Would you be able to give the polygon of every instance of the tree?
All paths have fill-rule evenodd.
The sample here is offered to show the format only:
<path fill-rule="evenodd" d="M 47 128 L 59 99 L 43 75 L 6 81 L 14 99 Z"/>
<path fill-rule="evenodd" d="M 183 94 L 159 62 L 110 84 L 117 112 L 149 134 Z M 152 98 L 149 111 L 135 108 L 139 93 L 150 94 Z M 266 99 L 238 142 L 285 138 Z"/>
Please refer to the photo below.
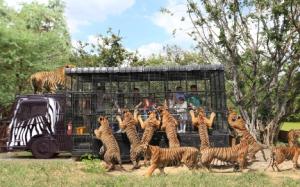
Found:
<path fill-rule="evenodd" d="M 64 4 L 59 0 L 51 0 L 47 5 L 35 3 L 35 2 L 23 5 L 20 11 L 16 11 L 5 6 L 2 0 L 0 3 L 0 12 L 1 16 L 0 23 L 0 71 L 2 72 L 0 76 L 0 103 L 1 107 L 5 107 L 11 104 L 17 94 L 32 92 L 30 86 L 28 79 L 31 74 L 37 71 L 53 69 L 64 64 L 69 63 L 70 47 L 70 37 L 66 25 L 65 19 L 63 14 L 64 10 Z"/>
<path fill-rule="evenodd" d="M 233 95 L 232 99 L 235 105 L 245 120 L 250 131 L 258 139 L 263 138 L 264 142 L 269 145 L 275 140 L 279 131 L 281 123 L 291 114 L 299 110 L 299 105 L 296 106 L 296 99 L 299 94 L 300 86 L 299 81 L 300 59 L 300 2 L 295 0 L 232 0 L 228 1 L 218 0 L 201 0 L 199 4 L 192 0 L 187 0 L 187 16 L 190 19 L 182 19 L 183 21 L 188 20 L 193 24 L 194 29 L 189 33 L 198 43 L 198 48 L 202 52 L 206 61 L 211 62 L 217 62 L 225 64 L 227 75 L 227 96 Z"/>
<path fill-rule="evenodd" d="M 131 66 L 165 66 L 180 65 L 197 64 L 201 64 L 205 63 L 201 54 L 197 52 L 193 51 L 188 51 L 183 49 L 176 45 L 167 45 L 163 47 L 163 50 L 161 54 L 154 54 L 147 58 L 141 59 L 143 60 L 138 60 L 134 63 L 131 64 Z"/>
<path fill-rule="evenodd" d="M 91 43 L 79 41 L 77 47 L 76 47 L 72 56 L 72 60 L 76 64 L 83 66 L 96 66 L 113 67 L 117 67 L 123 65 L 128 65 L 134 63 L 139 60 L 135 52 L 130 52 L 123 46 L 122 42 L 122 38 L 119 34 L 115 34 L 112 29 L 108 29 L 107 36 L 100 35 L 95 38 L 96 42 L 95 43 Z"/>

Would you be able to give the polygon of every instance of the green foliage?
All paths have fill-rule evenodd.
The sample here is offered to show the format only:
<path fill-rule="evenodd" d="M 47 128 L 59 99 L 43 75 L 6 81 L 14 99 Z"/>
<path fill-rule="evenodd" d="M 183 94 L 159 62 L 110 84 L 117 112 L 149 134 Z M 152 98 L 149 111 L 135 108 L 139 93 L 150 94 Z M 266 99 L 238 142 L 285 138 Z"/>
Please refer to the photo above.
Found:
<path fill-rule="evenodd" d="M 0 22 L 0 71 L 2 72 L 0 76 L 0 104 L 1 108 L 10 105 L 16 94 L 20 94 L 32 92 L 28 79 L 31 74 L 37 71 L 53 69 L 64 64 L 69 63 L 70 45 L 70 38 L 67 29 L 63 13 L 64 11 L 64 6 L 61 0 L 51 0 L 47 5 L 35 3 L 37 2 L 24 4 L 19 12 L 5 6 L 1 0 L 0 5 L 0 11 L 1 15 Z"/>
<path fill-rule="evenodd" d="M 273 132 L 278 132 L 281 122 L 285 121 L 289 116 L 300 112 L 299 102 L 300 72 L 299 73 L 300 65 L 299 53 L 300 45 L 300 22 L 299 18 L 300 14 L 299 8 L 300 2 L 291 0 L 283 1 L 272 0 L 266 1 L 251 0 L 233 1 L 212 0 L 196 2 L 192 0 L 188 0 L 187 12 L 194 26 L 194 30 L 190 32 L 191 37 L 196 40 L 204 56 L 208 56 L 207 61 L 224 63 L 226 70 L 226 77 L 228 81 L 226 84 L 227 95 L 231 103 L 238 108 L 248 124 L 251 131 L 255 133 L 257 137 L 261 137 L 260 131 L 270 133 L 263 135 L 267 144 L 273 141 L 276 135 Z M 258 128 L 257 124 L 262 124 Z"/>
<path fill-rule="evenodd" d="M 85 164 L 84 165 L 83 171 L 89 173 L 105 173 L 105 169 L 101 164 L 101 160 L 96 158 L 93 154 L 85 153 L 87 154 L 82 155 L 80 158 L 81 162 Z"/>
<path fill-rule="evenodd" d="M 136 63 L 138 60 L 136 53 L 130 52 L 123 46 L 122 42 L 122 38 L 119 34 L 115 34 L 111 29 L 108 29 L 107 36 L 102 35 L 96 36 L 96 44 L 79 41 L 78 43 L 78 47 L 75 48 L 70 61 L 79 66 L 92 66 L 117 67 L 125 64 Z"/>
<path fill-rule="evenodd" d="M 146 59 L 138 60 L 130 64 L 132 66 L 167 66 L 197 64 L 201 64 L 205 63 L 205 62 L 201 54 L 193 51 L 187 51 L 183 49 L 176 45 L 167 45 L 163 47 L 163 51 L 162 54 L 157 55 L 153 55 Z"/>

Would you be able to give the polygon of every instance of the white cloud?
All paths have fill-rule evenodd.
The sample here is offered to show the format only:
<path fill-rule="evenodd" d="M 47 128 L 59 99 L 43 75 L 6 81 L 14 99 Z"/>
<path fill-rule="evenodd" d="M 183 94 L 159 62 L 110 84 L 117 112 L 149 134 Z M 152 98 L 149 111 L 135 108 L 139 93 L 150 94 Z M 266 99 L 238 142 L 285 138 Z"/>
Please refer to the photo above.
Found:
<path fill-rule="evenodd" d="M 105 20 L 109 16 L 114 15 L 118 15 L 125 11 L 129 8 L 134 5 L 135 1 L 136 0 L 80 0 L 65 0 L 66 5 L 66 9 L 65 13 L 69 29 L 71 33 L 79 32 L 80 30 L 79 28 L 90 24 L 93 22 L 100 22 Z M 47 4 L 48 0 L 5 0 L 8 6 L 12 7 L 16 9 L 20 9 L 23 3 L 29 3 L 34 1 Z"/>
<path fill-rule="evenodd" d="M 191 37 L 187 34 L 193 27 L 192 23 L 186 18 L 185 21 L 181 21 L 182 17 L 188 18 L 187 17 L 186 9 L 187 11 L 186 1 L 182 0 L 169 0 L 165 7 L 173 13 L 173 15 L 165 14 L 159 11 L 155 12 L 151 17 L 150 15 L 150 20 L 156 25 L 164 29 L 169 36 L 167 39 L 161 42 L 153 42 L 140 46 L 137 50 L 139 54 L 143 57 L 147 58 L 154 54 L 166 55 L 164 53 L 163 47 L 167 45 L 177 45 L 181 47 L 186 50 L 195 44 Z M 176 29 L 175 35 L 173 37 L 173 31 Z"/>
<path fill-rule="evenodd" d="M 137 50 L 139 54 L 143 57 L 147 58 L 154 54 L 161 54 L 163 51 L 163 45 L 162 43 L 158 43 L 152 42 L 154 43 L 150 43 L 145 45 L 140 46 Z"/>
<path fill-rule="evenodd" d="M 125 11 L 129 8 L 134 5 L 135 1 L 136 0 L 121 0 L 123 1 L 117 0 L 90 0 L 86 1 L 80 0 L 66 0 L 66 14 L 67 20 L 71 33 L 78 32 L 80 27 L 85 26 L 91 23 L 92 22 L 100 22 L 105 20 L 108 16 L 113 15 L 118 15 Z"/>
<path fill-rule="evenodd" d="M 192 23 L 191 22 L 188 18 L 186 1 L 178 0 L 169 0 L 168 3 L 165 8 L 169 10 L 175 14 L 171 15 L 165 13 L 161 13 L 160 11 L 153 14 L 151 18 L 150 18 L 154 24 L 164 29 L 170 36 L 169 40 L 165 42 L 171 44 L 188 45 L 192 45 L 193 41 L 189 35 L 188 37 L 188 32 L 192 31 L 193 27 Z M 175 36 L 173 38 L 173 31 L 176 30 Z M 183 21 L 181 21 L 182 17 L 183 17 L 187 18 Z"/>

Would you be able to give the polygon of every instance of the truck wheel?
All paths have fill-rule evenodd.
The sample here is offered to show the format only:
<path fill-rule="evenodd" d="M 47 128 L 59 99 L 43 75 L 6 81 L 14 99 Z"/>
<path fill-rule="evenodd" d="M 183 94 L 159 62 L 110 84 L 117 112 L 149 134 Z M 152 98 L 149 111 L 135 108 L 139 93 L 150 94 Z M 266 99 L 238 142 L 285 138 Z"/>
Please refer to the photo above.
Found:
<path fill-rule="evenodd" d="M 31 148 L 32 153 L 35 158 L 44 159 L 52 158 L 53 157 L 57 154 L 58 150 L 58 146 L 57 145 L 56 140 L 49 137 L 41 137 L 37 139 L 32 143 Z"/>

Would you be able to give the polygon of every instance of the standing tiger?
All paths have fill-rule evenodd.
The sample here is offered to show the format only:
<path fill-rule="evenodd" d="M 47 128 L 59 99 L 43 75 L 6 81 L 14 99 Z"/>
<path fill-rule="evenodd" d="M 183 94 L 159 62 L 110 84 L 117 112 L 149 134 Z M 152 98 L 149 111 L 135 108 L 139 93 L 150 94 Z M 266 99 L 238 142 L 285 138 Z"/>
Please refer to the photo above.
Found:
<path fill-rule="evenodd" d="M 215 116 L 214 112 L 211 114 L 210 119 L 205 118 L 204 110 L 200 108 L 198 118 L 195 117 L 194 111 L 190 111 L 191 116 L 193 124 L 198 126 L 201 144 L 200 150 L 201 156 L 201 162 L 206 168 L 210 169 L 210 164 L 211 166 L 212 161 L 216 159 L 222 161 L 236 164 L 237 162 L 239 170 L 241 170 L 245 167 L 246 158 L 248 150 L 248 144 L 245 140 L 243 141 L 239 144 L 232 147 L 221 148 L 217 147 L 210 147 L 209 141 L 208 137 L 207 126 L 211 126 L 212 123 Z"/>
<path fill-rule="evenodd" d="M 193 125 L 198 128 L 199 135 L 201 144 L 200 150 L 204 149 L 208 147 L 210 147 L 209 136 L 208 138 L 207 128 L 211 128 L 215 117 L 217 115 L 213 112 L 212 112 L 209 119 L 207 118 L 206 117 L 203 109 L 201 108 L 199 108 L 198 111 L 198 118 L 196 118 L 193 110 L 190 111 L 191 118 L 192 122 Z M 201 125 L 204 124 L 206 125 Z"/>
<path fill-rule="evenodd" d="M 170 148 L 175 147 L 180 147 L 180 143 L 177 136 L 177 129 L 178 123 L 176 119 L 172 116 L 168 110 L 168 108 L 166 102 L 165 103 L 163 106 L 160 106 L 156 109 L 159 111 L 162 118 L 162 124 L 161 129 L 164 130 L 165 130 L 167 137 L 169 141 L 169 146 Z"/>
<path fill-rule="evenodd" d="M 272 148 L 271 153 L 271 157 L 270 162 L 267 168 L 264 169 L 267 170 L 271 165 L 274 172 L 275 170 L 274 166 L 275 168 L 276 166 L 277 171 L 280 171 L 279 167 L 277 166 L 286 160 L 292 160 L 293 162 L 293 170 L 300 167 L 298 165 L 298 160 L 300 152 L 300 148 L 296 146 L 289 147 L 283 146 L 279 146 L 281 147 L 276 147 Z"/>
<path fill-rule="evenodd" d="M 251 160 L 252 161 L 256 159 L 255 155 L 258 151 L 262 151 L 261 152 L 265 161 L 267 160 L 265 154 L 263 150 L 264 149 L 268 148 L 267 146 L 257 142 L 247 129 L 245 125 L 246 125 L 246 123 L 243 118 L 240 117 L 236 112 L 232 111 L 231 110 L 228 116 L 228 122 L 231 127 L 237 132 L 237 134 L 241 135 L 241 138 L 247 140 L 249 144 L 249 148 L 248 153 L 249 151 L 249 157 Z"/>
<path fill-rule="evenodd" d="M 122 164 L 120 153 L 120 150 L 117 142 L 113 134 L 112 130 L 109 125 L 108 119 L 106 117 L 102 116 L 101 115 L 98 119 L 98 124 L 99 122 L 100 127 L 94 130 L 94 132 L 97 138 L 101 140 L 104 146 L 104 150 L 102 150 L 104 153 L 104 161 L 105 161 L 107 165 L 106 168 L 110 171 L 114 169 L 116 163 L 118 163 L 120 165 L 121 169 L 123 169 Z"/>
<path fill-rule="evenodd" d="M 248 144 L 249 143 L 244 140 L 238 144 L 234 146 L 230 147 L 216 147 L 208 148 L 201 150 L 201 162 L 205 167 L 210 168 L 209 166 L 214 159 L 217 159 L 222 161 L 231 163 L 236 164 L 238 164 L 238 170 L 242 171 L 244 168 L 248 151 Z M 233 169 L 237 170 L 237 166 Z"/>
<path fill-rule="evenodd" d="M 298 139 L 300 136 L 300 129 L 296 130 L 293 129 L 289 131 L 288 134 L 288 143 L 289 147 L 297 146 L 299 147 Z"/>
<path fill-rule="evenodd" d="M 37 72 L 31 75 L 29 80 L 30 80 L 34 93 L 34 94 L 39 93 L 40 95 L 43 91 L 43 89 L 47 92 L 51 93 L 55 93 L 55 90 L 56 92 L 58 86 L 65 86 L 65 68 L 71 68 L 76 67 L 73 65 L 66 65 L 56 69 L 53 71 L 43 71 Z"/>
<path fill-rule="evenodd" d="M 139 160 L 142 155 L 142 153 L 141 152 L 137 152 L 138 146 L 140 146 L 140 139 L 137 132 L 136 126 L 138 123 L 138 122 L 134 117 L 134 116 L 128 109 L 124 109 L 123 112 L 123 120 L 122 120 L 120 115 L 116 116 L 116 118 L 118 122 L 121 129 L 124 130 L 129 140 L 130 144 L 130 158 L 133 164 L 133 168 L 131 169 L 137 169 L 140 167 L 139 164 Z"/>
<path fill-rule="evenodd" d="M 156 116 L 156 112 L 155 111 L 151 111 L 148 113 L 148 117 L 144 122 L 143 120 L 141 116 L 142 115 L 138 115 L 138 117 L 135 116 L 136 119 L 137 117 L 142 129 L 144 129 L 143 135 L 141 141 L 141 145 L 144 145 L 149 144 L 152 138 L 155 131 L 159 129 L 160 125 L 160 120 L 158 120 Z M 147 155 L 144 153 L 144 164 L 147 165 L 148 157 L 150 155 Z M 141 152 L 143 152 L 143 150 L 141 148 L 141 146 L 139 146 L 139 150 L 136 151 Z"/>
<path fill-rule="evenodd" d="M 158 146 L 154 146 L 146 144 L 147 145 L 142 145 L 143 148 L 147 155 L 150 155 L 151 159 L 151 161 L 150 159 L 151 164 L 146 173 L 146 176 L 151 176 L 155 169 L 159 168 L 160 172 L 160 173 L 164 174 L 164 168 L 167 166 L 178 166 L 182 164 L 186 165 L 189 169 L 194 169 L 198 168 L 199 152 L 200 151 L 196 148 L 192 147 L 181 147 L 165 148 L 161 148 Z"/>

